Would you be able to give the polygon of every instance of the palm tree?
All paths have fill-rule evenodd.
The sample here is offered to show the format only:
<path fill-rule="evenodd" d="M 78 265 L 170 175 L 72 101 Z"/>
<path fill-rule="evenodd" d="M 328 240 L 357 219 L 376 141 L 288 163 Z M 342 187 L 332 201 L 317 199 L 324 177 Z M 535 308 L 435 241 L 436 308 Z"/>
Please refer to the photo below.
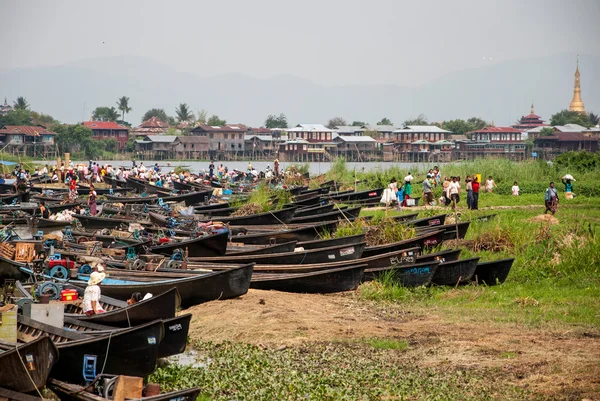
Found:
<path fill-rule="evenodd" d="M 179 122 L 186 122 L 192 120 L 194 117 L 189 107 L 186 103 L 183 103 L 179 105 L 179 106 L 176 110 L 176 112 L 177 118 Z"/>
<path fill-rule="evenodd" d="M 600 116 L 592 112 L 589 113 L 589 118 L 592 125 L 594 126 L 599 124 L 600 122 Z"/>
<path fill-rule="evenodd" d="M 129 103 L 129 98 L 125 96 L 122 96 L 117 102 L 118 108 L 122 113 L 122 119 L 124 122 L 125 115 L 130 112 L 133 110 L 131 109 L 133 108 L 129 107 L 128 101 Z"/>
<path fill-rule="evenodd" d="M 14 108 L 17 109 L 25 110 L 29 109 L 30 106 L 27 101 L 25 97 L 21 96 L 20 95 L 14 103 Z"/>

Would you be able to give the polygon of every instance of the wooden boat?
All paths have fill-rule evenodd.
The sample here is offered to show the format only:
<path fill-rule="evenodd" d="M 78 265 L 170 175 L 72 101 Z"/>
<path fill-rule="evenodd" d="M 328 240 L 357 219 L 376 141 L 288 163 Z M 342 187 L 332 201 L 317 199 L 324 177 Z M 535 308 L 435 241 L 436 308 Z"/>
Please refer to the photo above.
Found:
<path fill-rule="evenodd" d="M 369 281 L 374 280 L 391 275 L 393 281 L 405 287 L 415 287 L 429 285 L 434 275 L 436 270 L 440 263 L 440 261 L 428 261 L 414 264 L 404 265 L 395 265 L 387 267 L 382 267 L 367 269 L 365 271 L 363 281 Z"/>
<path fill-rule="evenodd" d="M 145 189 L 144 182 L 143 180 L 138 179 L 134 177 L 127 177 L 125 180 L 128 186 L 134 189 L 139 193 L 143 193 Z"/>
<path fill-rule="evenodd" d="M 108 195 L 112 196 L 112 193 L 125 193 L 129 192 L 133 189 L 127 187 L 115 188 L 99 188 L 95 187 L 95 192 L 99 195 Z M 78 195 L 89 195 L 91 189 L 86 185 L 78 184 L 77 189 Z"/>
<path fill-rule="evenodd" d="M 205 205 L 198 206 L 194 206 L 194 210 L 197 212 L 201 213 L 203 211 L 210 211 L 225 208 L 229 208 L 230 206 L 231 205 L 227 202 L 223 202 L 225 203 L 217 203 Z"/>
<path fill-rule="evenodd" d="M 62 221 L 49 219 L 45 219 L 40 217 L 34 219 L 34 226 L 38 228 L 63 228 L 72 224 L 72 222 L 68 221 Z"/>
<path fill-rule="evenodd" d="M 468 282 L 472 277 L 477 267 L 479 257 L 464 259 L 460 259 L 456 261 L 440 263 L 432 279 L 432 283 L 438 285 L 442 285 L 455 286 L 461 283 Z"/>
<path fill-rule="evenodd" d="M 65 204 L 57 203 L 52 203 L 46 204 L 46 206 L 52 214 L 60 212 L 64 210 L 67 210 L 72 209 L 81 204 L 79 202 L 75 202 L 73 203 L 63 203 Z"/>
<path fill-rule="evenodd" d="M 102 217 L 95 216 L 79 215 L 75 215 L 74 218 L 78 220 L 85 229 L 119 228 L 122 224 L 135 223 L 138 222 L 131 217 L 126 216 L 122 216 L 118 219 Z"/>
<path fill-rule="evenodd" d="M 168 319 L 174 317 L 181 303 L 181 298 L 176 288 L 172 288 L 167 291 L 160 294 L 155 294 L 150 298 L 122 308 L 91 316 L 81 315 L 74 316 L 82 322 L 87 322 L 117 327 L 129 327 L 149 322 L 158 319 Z"/>
<path fill-rule="evenodd" d="M 366 247 L 363 253 L 363 257 L 373 256 L 380 253 L 384 253 L 402 249 L 410 248 L 418 245 L 421 249 L 436 246 L 442 243 L 443 230 L 428 233 L 409 239 L 400 241 L 393 243 L 375 246 Z"/>
<path fill-rule="evenodd" d="M 461 222 L 456 224 L 451 224 L 431 226 L 423 226 L 417 228 L 417 232 L 422 233 L 433 230 L 444 230 L 444 240 L 464 239 L 470 225 L 469 221 L 465 222 Z"/>
<path fill-rule="evenodd" d="M 363 234 L 325 239 L 321 239 L 309 241 L 299 242 L 296 246 L 300 248 L 309 249 L 315 249 L 340 245 L 352 245 L 360 243 L 364 241 L 366 234 Z"/>
<path fill-rule="evenodd" d="M 337 219 L 344 220 L 348 219 L 349 220 L 357 218 L 359 215 L 361 210 L 361 206 L 357 206 L 359 207 L 350 208 L 343 210 L 338 210 L 327 213 L 300 217 L 295 217 L 291 219 L 290 223 L 310 223 L 322 221 L 327 220 L 333 220 Z"/>
<path fill-rule="evenodd" d="M 111 185 L 111 186 L 114 185 L 118 187 L 125 187 L 128 185 L 127 184 L 126 180 L 122 179 L 117 179 L 115 176 L 114 178 L 110 176 L 104 176 L 103 178 L 106 184 Z"/>
<path fill-rule="evenodd" d="M 153 204 L 157 202 L 159 198 L 163 200 L 163 202 L 185 202 L 186 206 L 195 205 L 202 202 L 206 202 L 212 197 L 212 190 L 206 190 L 208 191 L 192 192 L 184 194 L 171 196 L 161 196 L 133 197 L 123 197 L 112 195 L 105 195 L 109 202 L 126 203 L 137 203 L 141 204 L 146 203 L 151 203 Z"/>
<path fill-rule="evenodd" d="M 244 216 L 228 217 L 222 217 L 220 216 L 214 219 L 232 226 L 261 225 L 266 225 L 290 223 L 294 215 L 295 208 L 290 207 L 274 211 L 269 211 L 267 212 Z M 197 220 L 200 222 L 208 222 L 213 219 L 208 220 Z"/>
<path fill-rule="evenodd" d="M 296 247 L 297 241 L 291 241 L 285 243 L 263 246 L 258 247 L 248 246 L 232 246 L 230 249 L 228 246 L 226 256 L 231 256 L 254 255 L 263 255 L 280 253 L 293 252 Z"/>
<path fill-rule="evenodd" d="M 176 287 L 181 297 L 181 307 L 185 308 L 202 303 L 219 299 L 231 299 L 245 294 L 249 287 L 254 264 L 250 263 L 232 269 L 176 279 L 151 281 L 119 280 L 105 279 L 102 286 L 102 293 L 110 297 L 121 300 L 128 300 L 133 292 L 140 292 L 161 293 Z M 72 285 L 85 289 L 86 281 L 71 281 Z M 86 275 L 81 277 L 87 279 Z"/>
<path fill-rule="evenodd" d="M 20 268 L 26 266 L 26 263 L 17 262 L 0 256 L 0 284 L 4 282 L 4 280 L 8 279 L 19 280 L 27 280 L 29 277 L 29 275 L 21 272 Z"/>
<path fill-rule="evenodd" d="M 303 207 L 316 206 L 320 204 L 321 202 L 321 197 L 320 195 L 316 195 L 305 199 L 288 203 L 283 205 L 283 208 L 294 207 L 299 207 L 297 208 Z"/>
<path fill-rule="evenodd" d="M 472 280 L 484 283 L 491 286 L 492 285 L 500 284 L 504 283 L 514 262 L 515 258 L 508 258 L 487 262 L 479 262 L 472 277 Z"/>
<path fill-rule="evenodd" d="M 0 399 L 4 401 L 47 401 L 43 398 L 41 398 L 26 393 L 18 392 L 1 387 L 0 388 Z"/>
<path fill-rule="evenodd" d="M 314 189 L 310 189 L 302 190 L 298 196 L 309 195 L 316 195 L 314 194 L 324 195 L 329 193 L 329 186 L 321 186 L 321 187 Z"/>
<path fill-rule="evenodd" d="M 231 236 L 230 241 L 256 245 L 265 244 L 270 244 L 272 240 L 278 243 L 293 241 L 311 241 L 317 239 L 322 234 L 326 232 L 330 233 L 334 231 L 339 223 L 339 219 L 335 221 L 325 222 L 318 224 L 282 231 L 255 234 Z"/>
<path fill-rule="evenodd" d="M 197 215 L 201 215 L 207 217 L 212 218 L 216 216 L 229 216 L 236 211 L 239 210 L 239 207 L 231 207 L 229 208 L 223 208 L 204 210 L 198 211 L 194 210 L 194 214 Z"/>
<path fill-rule="evenodd" d="M 177 248 L 178 249 L 187 250 L 189 257 L 209 257 L 225 255 L 229 236 L 229 232 L 227 231 L 222 233 L 213 235 L 200 236 L 196 238 L 177 242 L 171 242 L 149 248 L 149 251 L 153 253 L 171 256 Z"/>
<path fill-rule="evenodd" d="M 384 189 L 382 188 L 376 188 L 378 189 L 365 190 L 367 191 L 353 192 L 333 195 L 329 197 L 331 199 L 335 201 L 354 201 L 361 200 L 359 201 L 370 199 L 381 199 Z"/>
<path fill-rule="evenodd" d="M 437 260 L 441 262 L 447 262 L 454 261 L 458 260 L 462 249 L 449 249 L 445 250 L 439 252 L 421 255 L 417 256 L 416 261 L 417 263 L 434 261 Z"/>
<path fill-rule="evenodd" d="M 60 353 L 60 358 L 55 363 L 50 373 L 51 377 L 75 383 L 83 382 L 84 365 L 95 365 L 95 371 L 102 371 L 108 374 L 119 374 L 143 377 L 152 373 L 156 366 L 159 344 L 164 335 L 163 322 L 159 320 L 134 327 L 115 331 L 103 336 L 91 336 L 55 327 L 18 315 L 17 338 L 22 342 L 29 342 L 47 333 L 56 345 Z"/>
<path fill-rule="evenodd" d="M 306 273 L 278 273 L 270 275 L 262 275 L 252 280 L 251 285 L 252 288 L 265 290 L 273 290 L 298 293 L 319 293 L 323 294 L 354 290 L 357 288 L 362 278 L 365 266 L 363 263 L 350 266 L 332 269 L 329 269 Z"/>
<path fill-rule="evenodd" d="M 420 219 L 410 220 L 403 223 L 410 226 L 419 227 L 424 227 L 439 226 L 444 225 L 446 214 L 437 215 Z"/>
<path fill-rule="evenodd" d="M 109 399 L 92 393 L 86 390 L 86 387 L 73 384 L 51 378 L 48 382 L 48 387 L 58 396 L 61 401 L 109 401 Z M 198 387 L 165 393 L 154 396 L 144 397 L 136 399 L 134 398 L 127 398 L 128 401 L 196 401 L 201 391 L 202 390 Z M 22 400 L 26 401 L 30 400 Z"/>
<path fill-rule="evenodd" d="M 59 358 L 59 352 L 50 338 L 46 335 L 42 335 L 29 343 L 16 345 L 0 342 L 0 384 L 4 388 L 19 392 L 31 392 L 44 387 L 51 370 Z"/>
<path fill-rule="evenodd" d="M 367 243 L 363 243 L 353 245 L 341 245 L 325 248 L 275 254 L 231 256 L 227 255 L 218 257 L 210 257 L 188 258 L 192 262 L 221 263 L 249 263 L 251 262 L 259 264 L 309 264 L 324 263 L 336 261 L 350 261 L 360 258 Z"/>
<path fill-rule="evenodd" d="M 328 213 L 332 211 L 335 205 L 333 204 L 325 204 L 327 205 L 312 206 L 299 209 L 295 209 L 294 218 L 300 217 L 317 215 L 322 214 Z"/>

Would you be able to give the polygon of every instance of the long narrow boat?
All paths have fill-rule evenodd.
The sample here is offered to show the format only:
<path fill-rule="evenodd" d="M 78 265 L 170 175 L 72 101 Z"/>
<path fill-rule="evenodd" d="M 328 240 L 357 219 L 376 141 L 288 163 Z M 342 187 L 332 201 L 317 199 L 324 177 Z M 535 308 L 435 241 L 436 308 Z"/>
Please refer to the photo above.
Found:
<path fill-rule="evenodd" d="M 38 228 L 63 228 L 67 226 L 72 224 L 72 222 L 68 221 L 62 221 L 49 219 L 45 219 L 40 217 L 34 219 L 34 226 Z"/>
<path fill-rule="evenodd" d="M 437 246 L 443 242 L 443 231 L 434 231 L 409 239 L 400 241 L 393 243 L 375 246 L 366 247 L 363 253 L 363 258 L 381 253 L 390 252 L 394 250 L 398 250 L 418 246 L 422 249 Z"/>
<path fill-rule="evenodd" d="M 172 288 L 165 292 L 160 294 L 156 294 L 150 298 L 136 303 L 123 308 L 89 316 L 83 315 L 74 315 L 77 319 L 84 322 L 88 322 L 117 327 L 129 327 L 149 322 L 158 319 L 168 319 L 174 317 L 181 303 L 181 298 L 176 288 Z"/>
<path fill-rule="evenodd" d="M 208 222 L 212 220 L 216 220 L 234 226 L 259 225 L 267 225 L 288 223 L 293 219 L 295 208 L 285 208 L 278 210 L 244 216 L 230 216 L 224 217 L 220 216 L 210 220 L 197 220 L 200 222 Z"/>
<path fill-rule="evenodd" d="M 365 270 L 363 281 L 370 281 L 385 277 L 387 279 L 391 274 L 391 280 L 405 287 L 410 287 L 425 286 L 430 284 L 437 268 L 439 267 L 440 261 L 428 261 L 414 264 L 404 265 L 395 265 L 387 267 L 370 268 Z"/>
<path fill-rule="evenodd" d="M 343 220 L 348 219 L 350 220 L 358 217 L 361 210 L 361 206 L 357 206 L 359 207 L 350 208 L 342 210 L 338 210 L 327 213 L 321 214 L 298 217 L 295 217 L 291 219 L 290 223 L 294 224 L 297 223 L 310 223 L 322 221 L 327 220 L 333 220 L 338 219 Z"/>
<path fill-rule="evenodd" d="M 96 188 L 94 189 L 97 195 L 110 195 L 113 193 L 126 193 L 132 190 L 130 189 L 132 188 L 123 187 L 119 188 Z M 89 195 L 91 189 L 86 185 L 78 184 L 77 191 L 79 195 Z"/>
<path fill-rule="evenodd" d="M 293 252 L 296 247 L 297 241 L 290 241 L 290 242 L 278 244 L 263 246 L 259 247 L 245 246 L 232 246 L 230 249 L 228 246 L 226 256 L 231 256 L 254 255 L 265 255 L 272 254 L 289 252 Z"/>
<path fill-rule="evenodd" d="M 350 236 L 337 237 L 333 238 L 313 240 L 311 241 L 306 241 L 297 243 L 297 247 L 307 249 L 315 249 L 334 246 L 341 245 L 352 245 L 364 242 L 366 234 L 363 233 Z"/>
<path fill-rule="evenodd" d="M 7 401 L 47 401 L 43 398 L 41 398 L 26 393 L 18 392 L 8 389 L 0 387 L 0 400 Z"/>
<path fill-rule="evenodd" d="M 152 373 L 156 366 L 159 344 L 163 337 L 163 322 L 159 320 L 123 330 L 118 330 L 106 335 L 92 337 L 74 331 L 70 331 L 45 324 L 20 315 L 18 319 L 17 336 L 20 342 L 29 342 L 45 334 L 50 336 L 60 352 L 60 358 L 55 363 L 50 373 L 51 377 L 75 383 L 83 382 L 84 366 L 94 366 L 96 372 L 102 371 L 108 374 L 119 374 L 143 377 Z"/>
<path fill-rule="evenodd" d="M 54 379 L 50 379 L 47 386 L 58 396 L 61 401 L 109 401 L 109 399 L 89 392 L 86 387 L 77 385 Z M 196 401 L 199 395 L 201 390 L 199 387 L 165 393 L 154 396 L 138 398 L 127 398 L 128 401 Z"/>
<path fill-rule="evenodd" d="M 295 209 L 294 218 L 300 217 L 317 215 L 332 212 L 335 205 L 331 203 L 330 204 L 314 206 L 315 207 L 308 207 L 299 209 Z"/>
<path fill-rule="evenodd" d="M 439 226 L 444 225 L 446 214 L 437 215 L 420 219 L 405 221 L 403 224 L 416 227 L 424 227 Z"/>
<path fill-rule="evenodd" d="M 208 191 L 196 192 L 192 192 L 185 194 L 170 196 L 168 196 L 124 197 L 112 195 L 105 195 L 109 202 L 114 202 L 126 204 L 127 203 L 137 203 L 141 204 L 146 203 L 151 203 L 153 204 L 157 202 L 159 198 L 163 200 L 163 202 L 185 202 L 186 206 L 195 205 L 199 203 L 208 201 L 212 195 L 212 190 L 206 190 Z"/>
<path fill-rule="evenodd" d="M 101 217 L 95 216 L 79 215 L 75 215 L 75 217 L 81 224 L 86 229 L 118 228 L 122 224 L 132 223 L 136 223 L 137 221 L 130 217 L 123 216 L 119 219 Z"/>
<path fill-rule="evenodd" d="M 479 257 L 473 257 L 475 258 L 464 259 L 460 259 L 456 261 L 441 263 L 437 269 L 432 280 L 432 283 L 438 285 L 443 285 L 454 286 L 461 283 L 468 282 L 472 277 L 477 267 Z"/>
<path fill-rule="evenodd" d="M 175 242 L 171 242 L 149 248 L 149 251 L 153 253 L 171 256 L 177 248 L 178 249 L 186 250 L 189 257 L 209 257 L 225 255 L 229 236 L 229 231 L 224 232 L 219 234 L 202 236 L 192 239 Z"/>
<path fill-rule="evenodd" d="M 251 287 L 256 289 L 269 290 L 273 290 L 298 293 L 319 293 L 323 294 L 355 290 L 357 288 L 362 278 L 365 266 L 363 263 L 349 266 L 306 273 L 290 273 L 266 275 L 262 275 L 251 282 Z"/>
<path fill-rule="evenodd" d="M 321 197 L 320 195 L 316 195 L 302 200 L 296 201 L 289 203 L 283 205 L 283 208 L 294 207 L 302 207 L 315 206 L 320 204 L 321 202 Z"/>
<path fill-rule="evenodd" d="M 479 262 L 471 279 L 479 282 L 483 282 L 490 286 L 504 283 L 510 271 L 515 259 L 513 258 L 509 258 L 486 262 Z"/>
<path fill-rule="evenodd" d="M 445 250 L 439 252 L 427 254 L 419 255 L 416 261 L 417 263 L 434 261 L 437 260 L 441 262 L 447 262 L 454 261 L 458 260 L 462 249 L 449 249 Z"/>
<path fill-rule="evenodd" d="M 311 241 L 317 239 L 322 233 L 332 233 L 337 227 L 339 220 L 326 222 L 305 227 L 298 228 L 285 231 L 270 232 L 257 234 L 231 236 L 230 241 L 256 245 L 265 244 L 270 244 L 272 240 L 277 243 L 293 241 Z"/>
<path fill-rule="evenodd" d="M 380 199 L 383 193 L 384 188 L 376 188 L 378 189 L 365 190 L 367 191 L 353 192 L 333 195 L 329 197 L 331 199 L 335 201 L 351 201 L 373 199 Z"/>
<path fill-rule="evenodd" d="M 339 245 L 333 247 L 275 254 L 260 255 L 244 255 L 240 256 L 228 255 L 217 257 L 208 257 L 188 258 L 192 262 L 221 263 L 249 263 L 251 262 L 259 264 L 309 264 L 324 263 L 336 261 L 351 261 L 360 258 L 367 243 L 363 243 L 353 245 Z"/>
<path fill-rule="evenodd" d="M 0 256 L 0 284 L 4 283 L 4 280 L 8 279 L 17 280 L 26 280 L 30 277 L 19 269 L 26 266 L 26 263 L 17 262 Z"/>
<path fill-rule="evenodd" d="M 102 286 L 102 293 L 110 297 L 122 300 L 128 300 L 133 292 L 149 292 L 155 294 L 164 292 L 174 287 L 178 290 L 181 297 L 181 307 L 185 308 L 213 300 L 235 298 L 248 292 L 254 264 L 250 263 L 232 269 L 177 279 L 153 281 L 149 282 L 130 280 L 113 280 L 106 278 Z M 85 288 L 86 281 L 74 281 L 70 283 L 80 288 Z"/>
<path fill-rule="evenodd" d="M 464 239 L 470 225 L 470 221 L 468 221 L 455 224 L 451 224 L 431 226 L 423 226 L 417 228 L 417 232 L 422 233 L 433 230 L 444 230 L 444 240 L 460 239 Z"/>
<path fill-rule="evenodd" d="M 205 205 L 198 206 L 194 206 L 194 210 L 199 212 L 206 211 L 210 211 L 225 208 L 229 208 L 230 206 L 231 205 L 227 202 L 223 202 L 225 203 L 217 203 Z"/>
<path fill-rule="evenodd" d="M 43 388 L 52 368 L 59 358 L 59 352 L 48 335 L 43 335 L 29 343 L 16 345 L 0 342 L 0 383 L 1 387 L 20 392 L 31 392 Z"/>
<path fill-rule="evenodd" d="M 103 178 L 106 184 L 107 183 L 109 185 L 113 185 L 113 184 L 118 187 L 124 187 L 128 184 L 127 183 L 126 181 L 122 179 L 118 179 L 115 177 L 108 176 L 104 176 Z"/>

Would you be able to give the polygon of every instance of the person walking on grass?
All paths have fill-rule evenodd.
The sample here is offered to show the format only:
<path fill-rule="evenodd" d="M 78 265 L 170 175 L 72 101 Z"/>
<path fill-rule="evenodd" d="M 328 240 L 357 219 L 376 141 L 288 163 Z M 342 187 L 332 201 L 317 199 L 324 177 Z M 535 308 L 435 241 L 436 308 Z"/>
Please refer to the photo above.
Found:
<path fill-rule="evenodd" d="M 476 176 L 475 175 L 471 184 L 472 190 L 473 200 L 472 198 L 471 209 L 474 210 L 478 210 L 478 200 L 479 196 L 480 184 L 478 181 L 478 177 Z"/>
<path fill-rule="evenodd" d="M 452 207 L 455 212 L 457 203 L 460 201 L 460 184 L 458 180 L 458 177 L 454 176 L 453 178 L 452 176 L 452 181 L 448 187 L 448 196 L 452 203 Z"/>
<path fill-rule="evenodd" d="M 424 180 L 423 185 L 423 195 L 425 202 L 425 206 L 433 206 L 433 191 L 432 187 L 433 185 L 432 183 L 434 179 L 433 176 L 429 177 L 429 176 Z"/>
<path fill-rule="evenodd" d="M 515 181 L 514 184 L 511 189 L 513 197 L 514 196 L 519 196 L 520 189 L 518 185 L 517 181 Z"/>
<path fill-rule="evenodd" d="M 497 186 L 492 177 L 493 176 L 489 176 L 487 182 L 486 180 L 485 188 L 485 192 L 487 192 L 492 193 L 494 188 L 497 187 Z"/>
<path fill-rule="evenodd" d="M 472 180 L 470 176 L 467 176 L 466 179 L 467 202 L 467 205 L 468 209 L 473 209 L 473 184 Z"/>
<path fill-rule="evenodd" d="M 545 196 L 544 197 L 546 209 L 545 208 L 544 214 L 546 214 L 549 210 L 553 216 L 557 209 L 559 200 L 558 196 L 557 191 L 554 185 L 554 182 L 550 182 L 549 186 L 545 192 Z"/>

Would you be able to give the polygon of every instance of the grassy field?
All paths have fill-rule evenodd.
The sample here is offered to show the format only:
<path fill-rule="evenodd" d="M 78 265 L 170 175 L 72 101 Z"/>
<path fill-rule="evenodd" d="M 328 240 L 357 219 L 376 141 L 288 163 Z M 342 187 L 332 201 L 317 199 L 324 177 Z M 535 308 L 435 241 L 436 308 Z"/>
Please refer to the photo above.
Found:
<path fill-rule="evenodd" d="M 600 398 L 600 201 L 598 197 L 581 195 L 570 201 L 562 200 L 554 222 L 543 219 L 543 194 L 536 191 L 516 197 L 502 193 L 480 195 L 480 211 L 467 211 L 463 204 L 451 218 L 472 222 L 465 239 L 442 246 L 462 248 L 461 258 L 479 256 L 482 261 L 513 257 L 515 262 L 506 282 L 499 286 L 473 285 L 451 287 L 404 288 L 387 279 L 363 284 L 355 292 L 338 295 L 318 296 L 256 291 L 228 304 L 221 301 L 192 308 L 194 329 L 190 342 L 199 355 L 200 367 L 169 365 L 158 370 L 149 380 L 161 383 L 166 390 L 199 385 L 206 400 L 299 400 L 578 400 Z M 409 211 L 379 210 L 362 213 L 376 215 L 382 233 L 390 238 L 414 234 L 404 228 L 386 227 L 385 216 Z M 451 212 L 448 208 L 419 209 L 421 216 Z M 472 218 L 491 213 L 497 214 L 496 219 L 478 223 Z M 364 226 L 344 226 L 346 235 Z M 538 174 L 524 167 L 520 174 Z"/>

